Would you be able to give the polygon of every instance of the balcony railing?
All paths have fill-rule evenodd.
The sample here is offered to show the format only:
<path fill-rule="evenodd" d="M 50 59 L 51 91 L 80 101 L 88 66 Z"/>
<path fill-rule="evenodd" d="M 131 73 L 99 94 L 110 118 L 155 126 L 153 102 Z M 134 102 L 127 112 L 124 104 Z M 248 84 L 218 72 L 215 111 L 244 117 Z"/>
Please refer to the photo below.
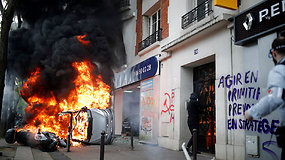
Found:
<path fill-rule="evenodd" d="M 187 28 L 190 24 L 196 21 L 199 21 L 203 19 L 207 16 L 212 12 L 213 12 L 212 5 L 212 0 L 205 0 L 205 1 L 192 10 L 186 14 L 182 16 L 182 23 L 181 25 L 182 29 L 183 29 Z"/>
<path fill-rule="evenodd" d="M 120 3 L 120 8 L 125 8 L 130 6 L 130 0 L 121 0 Z"/>
<path fill-rule="evenodd" d="M 160 30 L 156 31 L 151 35 L 138 44 L 138 51 L 140 51 L 146 48 L 152 44 L 156 42 L 161 40 L 161 35 L 162 29 L 158 29 Z"/>

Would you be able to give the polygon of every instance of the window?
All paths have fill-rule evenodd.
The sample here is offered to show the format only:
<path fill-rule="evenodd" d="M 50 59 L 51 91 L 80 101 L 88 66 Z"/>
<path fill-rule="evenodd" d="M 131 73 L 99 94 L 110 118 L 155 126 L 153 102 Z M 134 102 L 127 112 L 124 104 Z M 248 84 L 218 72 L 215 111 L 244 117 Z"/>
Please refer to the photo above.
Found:
<path fill-rule="evenodd" d="M 158 10 L 158 11 L 153 14 L 153 15 L 149 17 L 149 35 L 151 35 L 160 29 L 160 10 Z"/>
<path fill-rule="evenodd" d="M 205 19 L 205 12 L 207 3 L 204 3 L 205 0 L 197 0 L 197 20 L 199 21 L 203 19 L 204 17 Z"/>
<path fill-rule="evenodd" d="M 138 46 L 138 51 L 140 51 L 156 42 L 161 40 L 161 33 L 162 31 L 160 27 L 160 18 L 161 20 L 160 14 L 160 10 L 158 10 L 158 11 L 151 15 L 145 16 L 144 22 L 143 25 L 143 36 L 144 40 L 139 43 Z"/>
<path fill-rule="evenodd" d="M 212 8 L 212 0 L 196 0 L 194 6 L 197 6 L 194 8 L 189 12 L 182 16 L 182 26 L 180 26 L 184 29 L 188 27 L 188 26 L 194 22 L 197 22 L 203 19 L 207 16 L 213 11 Z"/>

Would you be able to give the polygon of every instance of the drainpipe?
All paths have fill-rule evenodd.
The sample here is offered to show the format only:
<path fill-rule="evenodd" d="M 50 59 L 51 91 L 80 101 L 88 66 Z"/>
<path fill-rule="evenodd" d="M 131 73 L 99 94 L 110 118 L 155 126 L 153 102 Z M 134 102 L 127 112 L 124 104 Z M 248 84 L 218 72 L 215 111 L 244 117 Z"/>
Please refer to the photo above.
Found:
<path fill-rule="evenodd" d="M 231 72 L 230 70 L 231 77 L 232 79 L 233 73 L 233 61 L 234 63 L 233 58 L 233 43 L 234 39 L 233 30 L 233 20 L 232 22 L 231 20 L 232 24 L 229 25 L 228 28 L 230 31 L 230 51 L 231 67 Z M 231 133 L 230 138 L 232 143 L 231 144 L 232 145 L 234 145 L 234 137 Z M 227 133 L 226 140 L 226 144 L 229 144 L 228 141 L 229 137 L 228 135 L 228 131 Z M 226 116 L 224 117 L 227 117 L 228 106 L 227 108 L 226 106 L 226 114 L 225 112 Z M 225 88 L 226 96 L 227 94 L 226 90 Z M 228 157 L 227 155 L 227 151 L 226 153 L 226 157 Z M 234 155 L 234 150 L 233 153 Z M 227 122 L 226 123 L 227 125 Z"/>

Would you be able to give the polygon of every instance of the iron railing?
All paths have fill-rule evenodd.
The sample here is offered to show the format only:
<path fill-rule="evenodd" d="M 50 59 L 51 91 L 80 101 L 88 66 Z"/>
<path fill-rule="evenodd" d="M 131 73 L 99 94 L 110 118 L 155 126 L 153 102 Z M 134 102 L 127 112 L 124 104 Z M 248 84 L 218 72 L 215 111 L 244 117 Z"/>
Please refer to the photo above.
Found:
<path fill-rule="evenodd" d="M 160 30 L 156 31 L 151 35 L 138 44 L 138 51 L 140 51 L 146 48 L 152 44 L 156 42 L 161 40 L 161 37 L 162 29 L 158 29 Z"/>
<path fill-rule="evenodd" d="M 182 16 L 182 22 L 181 26 L 183 30 L 184 29 L 187 28 L 190 24 L 196 21 L 199 21 L 203 19 L 207 16 L 212 12 L 213 12 L 212 5 L 212 0 L 206 0 L 203 2 L 195 8 L 193 9 L 189 12 Z"/>
<path fill-rule="evenodd" d="M 121 0 L 120 3 L 120 8 L 123 8 L 131 6 L 130 5 L 130 0 Z"/>

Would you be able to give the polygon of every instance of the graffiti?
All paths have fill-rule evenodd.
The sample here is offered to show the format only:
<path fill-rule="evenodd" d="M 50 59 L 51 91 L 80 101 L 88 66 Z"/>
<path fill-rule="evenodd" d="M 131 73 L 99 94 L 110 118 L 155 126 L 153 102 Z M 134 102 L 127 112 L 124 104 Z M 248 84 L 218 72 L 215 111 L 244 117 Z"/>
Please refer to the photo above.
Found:
<path fill-rule="evenodd" d="M 254 72 L 250 71 L 248 71 L 244 74 L 244 78 L 242 82 L 242 78 L 243 78 L 241 73 L 237 73 L 237 74 L 232 76 L 232 78 L 228 73 L 228 75 L 224 77 L 224 76 L 221 77 L 218 86 L 218 88 L 222 87 L 223 88 L 225 87 L 229 89 L 227 96 L 229 101 L 233 102 L 238 100 L 242 98 L 246 98 L 251 99 L 258 100 L 260 95 L 260 87 L 255 87 L 251 86 L 247 87 L 237 88 L 239 85 L 248 84 L 257 83 L 258 79 L 258 71 Z M 233 89 L 230 88 L 233 87 Z"/>
<path fill-rule="evenodd" d="M 279 123 L 279 120 L 272 120 L 271 123 L 265 118 L 261 120 L 256 120 L 250 121 L 242 119 L 239 119 L 239 120 L 232 118 L 234 119 L 228 119 L 228 130 L 242 129 L 246 130 L 257 131 L 258 133 L 271 134 L 275 134 L 275 130 L 277 127 Z"/>
<path fill-rule="evenodd" d="M 166 114 L 170 116 L 169 119 L 169 123 L 172 123 L 173 125 L 173 132 L 174 130 L 174 109 L 175 107 L 173 103 L 175 95 L 174 92 L 172 92 L 170 97 L 169 93 L 166 93 L 164 94 L 165 98 L 163 105 L 163 107 L 166 109 L 162 109 L 161 114 L 162 115 L 166 113 Z"/>
<path fill-rule="evenodd" d="M 156 100 L 152 97 L 154 97 L 153 88 L 153 79 L 151 79 L 141 82 L 141 102 L 140 117 L 141 115 L 140 124 L 140 139 L 147 140 L 152 140 L 153 123 L 155 111 L 154 110 L 155 106 L 154 101 Z"/>
<path fill-rule="evenodd" d="M 226 85 L 227 88 L 231 88 L 232 86 L 236 86 L 244 84 L 255 83 L 257 82 L 258 78 L 258 71 L 255 72 L 251 71 L 247 71 L 244 75 L 244 83 L 242 83 L 242 77 L 241 73 L 237 73 L 237 74 L 232 76 L 232 80 L 230 75 L 229 73 L 226 77 L 222 76 L 221 76 L 218 86 L 219 89 L 222 84 L 223 89 Z"/>
<path fill-rule="evenodd" d="M 237 130 L 237 129 L 250 131 L 257 132 L 261 134 L 269 134 L 273 135 L 276 134 L 276 129 L 280 122 L 279 120 L 263 118 L 259 120 L 255 120 L 249 121 L 243 117 L 246 111 L 255 105 L 256 102 L 260 99 L 261 89 L 257 84 L 258 80 L 258 71 L 248 71 L 243 74 L 241 72 L 231 76 L 230 74 L 223 76 L 219 79 L 218 88 L 227 88 L 227 101 L 229 102 L 228 107 L 228 112 L 227 129 L 230 130 Z M 271 141 L 265 141 L 262 145 L 262 149 L 265 153 L 270 155 L 272 158 L 270 159 L 278 160 L 277 154 L 273 151 L 272 146 L 270 149 L 269 146 L 270 144 L 276 146 L 277 146 L 277 142 L 269 140 Z"/>
<path fill-rule="evenodd" d="M 278 157 L 275 152 L 271 150 L 268 148 L 267 147 L 271 144 L 277 146 L 277 142 L 275 141 L 265 141 L 262 145 L 262 149 L 266 152 L 271 155 L 271 156 L 274 160 L 278 160 Z"/>
<path fill-rule="evenodd" d="M 154 102 L 153 99 L 153 97 L 149 97 L 151 96 L 147 97 L 142 97 L 142 105 L 145 106 L 152 106 Z"/>
<path fill-rule="evenodd" d="M 148 117 L 143 117 L 142 120 L 141 130 L 146 131 L 144 132 L 148 132 L 152 131 L 152 120 Z"/>
<path fill-rule="evenodd" d="M 244 115 L 245 111 L 251 108 L 255 103 L 248 104 L 250 103 L 237 103 L 241 99 L 248 99 L 253 100 L 257 102 L 260 97 L 261 91 L 260 87 L 253 86 L 253 84 L 258 82 L 258 71 L 248 71 L 243 74 L 239 73 L 232 76 L 229 74 L 225 76 L 221 76 L 219 81 L 218 88 L 228 88 L 227 96 L 227 100 L 231 103 L 228 106 L 228 116 L 230 117 L 227 122 L 228 130 L 237 130 L 235 129 L 249 130 L 261 133 L 268 134 L 275 134 L 275 130 L 279 124 L 279 120 L 269 120 L 265 118 L 261 120 L 254 120 L 251 122 L 247 120 L 240 118 L 237 119 L 235 116 Z M 242 85 L 248 85 L 246 86 L 241 86 Z"/>

